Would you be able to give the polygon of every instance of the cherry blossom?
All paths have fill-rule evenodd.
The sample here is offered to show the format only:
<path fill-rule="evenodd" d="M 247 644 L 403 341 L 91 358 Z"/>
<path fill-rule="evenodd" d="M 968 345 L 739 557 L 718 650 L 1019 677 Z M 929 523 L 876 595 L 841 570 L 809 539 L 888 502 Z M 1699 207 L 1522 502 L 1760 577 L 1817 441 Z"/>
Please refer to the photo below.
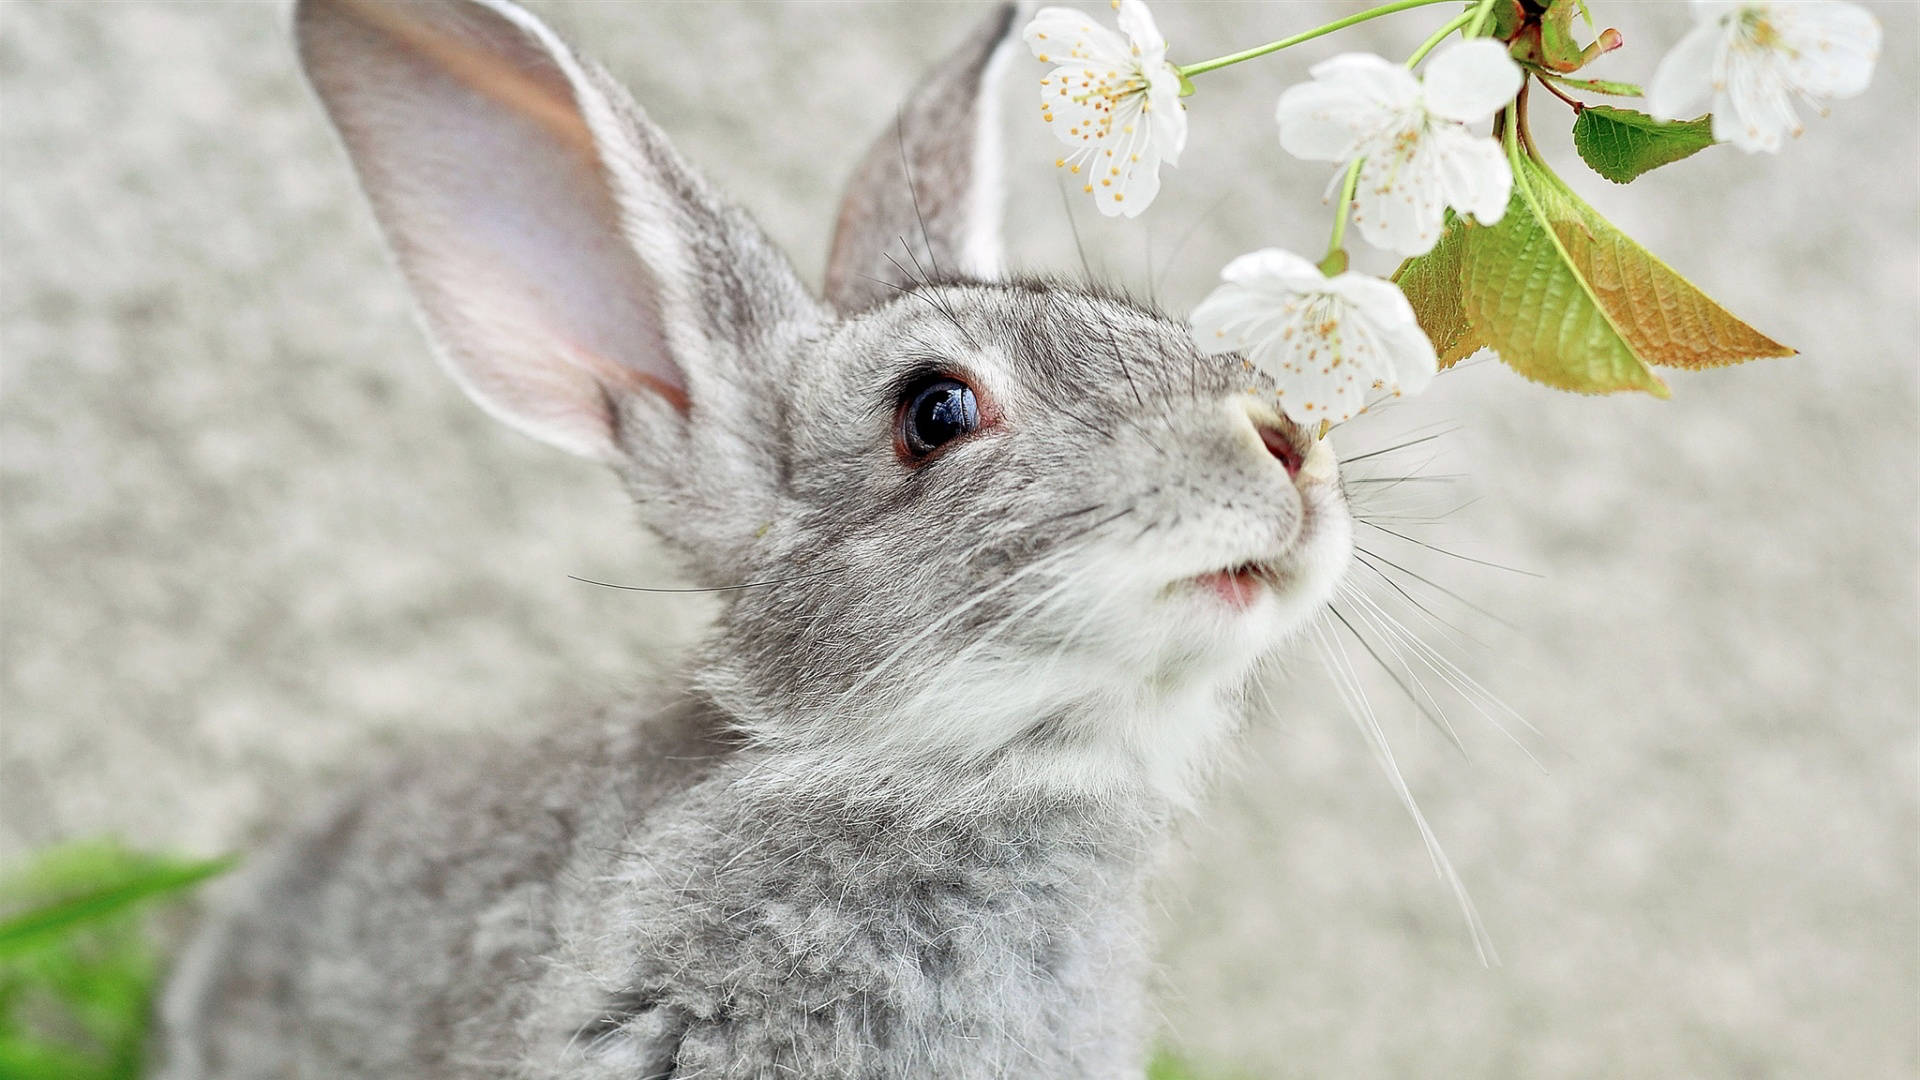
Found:
<path fill-rule="evenodd" d="M 1499 42 L 1478 38 L 1443 48 L 1430 59 L 1422 78 L 1379 56 L 1355 53 L 1336 56 L 1309 69 L 1314 81 L 1292 86 L 1281 95 L 1276 112 L 1282 148 L 1303 159 L 1347 163 L 1363 158 L 1354 198 L 1354 220 L 1368 242 L 1406 256 L 1424 254 L 1439 240 L 1447 207 L 1491 224 L 1504 216 L 1512 186 L 1511 171 L 1497 140 L 1470 132 L 1466 125 L 1487 121 L 1516 96 L 1524 76 Z"/>
<path fill-rule="evenodd" d="M 1328 277 L 1308 259 L 1279 249 L 1265 249 L 1237 257 L 1222 270 L 1223 283 L 1198 305 L 1191 318 L 1195 343 L 1204 354 L 1238 352 L 1277 383 L 1278 404 L 1292 419 L 1304 423 L 1345 421 L 1363 410 L 1370 392 L 1416 393 L 1426 387 L 1437 371 L 1437 356 L 1403 292 L 1388 281 L 1351 271 Z"/>
<path fill-rule="evenodd" d="M 1803 129 L 1792 100 L 1795 96 L 1822 113 L 1828 100 L 1857 96 L 1866 89 L 1882 43 L 1879 21 L 1862 7 L 1836 0 L 1799 0 L 1792 2 L 1693 0 L 1697 24 L 1659 64 L 1648 90 L 1649 113 L 1660 119 L 1685 119 L 1711 101 L 1713 137 L 1749 152 L 1778 152 L 1786 135 L 1798 136 Z"/>
<path fill-rule="evenodd" d="M 1039 61 L 1057 64 L 1041 81 L 1041 117 L 1069 149 L 1056 163 L 1076 175 L 1103 215 L 1134 217 L 1144 211 L 1158 193 L 1160 163 L 1176 164 L 1187 137 L 1187 119 L 1180 100 L 1180 72 L 1165 60 L 1166 44 L 1141 0 L 1119 0 L 1118 34 L 1072 8 L 1049 7 L 1038 12 L 1022 34 Z"/>

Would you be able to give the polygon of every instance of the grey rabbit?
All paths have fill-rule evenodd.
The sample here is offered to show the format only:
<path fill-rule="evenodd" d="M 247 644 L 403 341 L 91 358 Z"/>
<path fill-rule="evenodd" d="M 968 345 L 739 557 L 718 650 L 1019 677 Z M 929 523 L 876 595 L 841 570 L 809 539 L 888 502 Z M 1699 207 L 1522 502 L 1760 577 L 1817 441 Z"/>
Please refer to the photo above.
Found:
<path fill-rule="evenodd" d="M 1269 407 L 1275 389 L 1233 357 L 1201 357 L 1182 323 L 1089 285 L 1007 277 L 1001 266 L 996 84 L 1019 43 L 1020 11 L 1001 6 L 916 90 L 858 168 L 840 209 L 822 300 L 748 218 L 709 186 L 609 76 L 506 0 L 300 0 L 294 13 L 299 56 L 353 163 L 449 374 L 487 411 L 527 434 L 611 465 L 696 582 L 726 598 L 715 625 L 676 677 L 640 701 L 518 744 L 447 746 L 392 768 L 251 866 L 177 968 L 163 1006 L 172 1077 L 674 1077 L 1141 1077 L 1149 1048 L 1143 889 L 1167 837 L 1241 724 L 1250 679 L 1326 602 L 1350 558 L 1352 528 L 1331 448 Z"/>

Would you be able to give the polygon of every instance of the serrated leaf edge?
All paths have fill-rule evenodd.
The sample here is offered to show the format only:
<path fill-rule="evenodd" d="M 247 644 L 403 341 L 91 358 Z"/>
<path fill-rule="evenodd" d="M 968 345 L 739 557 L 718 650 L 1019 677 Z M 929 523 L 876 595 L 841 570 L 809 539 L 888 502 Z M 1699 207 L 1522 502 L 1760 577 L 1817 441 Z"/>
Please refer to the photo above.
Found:
<path fill-rule="evenodd" d="M 1698 289 L 1688 278 L 1631 237 L 1620 233 L 1646 260 L 1696 292 L 1708 303 L 1721 309 L 1725 314 L 1780 351 L 1743 356 L 1735 355 L 1717 362 L 1689 364 L 1668 364 L 1641 358 L 1636 350 L 1633 355 L 1652 374 L 1651 367 L 1656 366 L 1677 370 L 1710 370 L 1738 365 L 1760 359 L 1778 359 L 1800 355 L 1798 350 L 1777 341 L 1728 310 L 1716 300 Z M 1610 223 L 1593 207 L 1584 200 L 1555 172 L 1543 162 L 1534 161 L 1537 174 L 1555 186 L 1559 195 L 1568 201 L 1579 214 L 1574 223 L 1590 235 L 1594 235 L 1593 220 L 1598 219 L 1618 234 L 1618 228 Z M 1602 301 L 1599 306 L 1610 327 L 1620 334 L 1619 324 Z M 1546 228 L 1563 254 L 1565 249 L 1549 224 Z M 1581 279 L 1583 288 L 1587 288 L 1584 276 L 1576 274 Z M 1631 351 L 1631 339 L 1621 335 L 1628 343 Z M 1589 295 L 1599 298 L 1588 288 Z"/>
<path fill-rule="evenodd" d="M 1522 159 L 1517 140 L 1512 136 L 1510 128 L 1506 143 L 1507 154 L 1516 189 L 1543 232 L 1570 271 L 1573 278 L 1608 328 L 1623 345 L 1627 354 L 1650 383 L 1646 386 L 1628 386 L 1615 389 L 1565 388 L 1584 394 L 1596 395 L 1634 389 L 1642 389 L 1663 400 L 1671 398 L 1671 389 L 1636 353 L 1615 319 L 1584 276 L 1552 225 L 1531 186 L 1522 161 L 1530 162 L 1531 158 Z"/>

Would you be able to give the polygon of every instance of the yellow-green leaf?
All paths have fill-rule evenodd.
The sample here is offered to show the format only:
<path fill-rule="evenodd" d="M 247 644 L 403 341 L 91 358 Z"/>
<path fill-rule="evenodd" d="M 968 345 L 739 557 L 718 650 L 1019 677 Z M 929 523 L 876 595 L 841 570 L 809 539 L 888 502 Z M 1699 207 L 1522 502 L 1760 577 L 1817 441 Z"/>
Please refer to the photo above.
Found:
<path fill-rule="evenodd" d="M 1639 389 L 1665 398 L 1669 391 L 1648 365 L 1711 367 L 1760 357 L 1792 355 L 1792 351 L 1747 326 L 1611 225 L 1540 163 L 1524 156 L 1518 162 L 1514 195 L 1502 220 L 1486 227 L 1455 218 L 1433 252 L 1405 261 L 1395 276 L 1446 365 L 1486 345 L 1523 376 L 1556 387 L 1590 394 Z"/>
<path fill-rule="evenodd" d="M 1792 356 L 1797 353 L 1741 321 L 1615 227 L 1544 168 L 1532 182 L 1548 203 L 1558 207 L 1552 218 L 1557 233 L 1617 327 L 1626 335 L 1638 357 L 1648 364 L 1695 369 L 1725 366 L 1754 359 Z"/>
<path fill-rule="evenodd" d="M 1428 254 L 1405 261 L 1393 278 L 1413 305 L 1418 321 L 1434 345 L 1441 369 L 1447 369 L 1489 343 L 1475 331 L 1462 305 L 1460 290 L 1461 261 L 1469 245 L 1468 237 L 1470 228 L 1449 213 L 1446 229 L 1441 239 Z"/>
<path fill-rule="evenodd" d="M 1625 184 L 1652 170 L 1690 156 L 1714 144 L 1710 116 L 1687 121 L 1661 121 L 1637 111 L 1606 106 L 1589 106 L 1581 111 L 1572 129 L 1573 141 L 1580 156 L 1595 172 L 1614 183 Z"/>

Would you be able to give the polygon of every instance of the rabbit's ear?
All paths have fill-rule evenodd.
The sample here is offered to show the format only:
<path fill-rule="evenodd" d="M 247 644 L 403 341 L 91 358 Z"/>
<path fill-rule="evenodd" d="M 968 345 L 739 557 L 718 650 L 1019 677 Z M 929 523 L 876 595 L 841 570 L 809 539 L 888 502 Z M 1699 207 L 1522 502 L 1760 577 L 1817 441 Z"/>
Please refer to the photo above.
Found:
<path fill-rule="evenodd" d="M 854 313 L 885 299 L 912 282 L 908 273 L 993 279 L 1004 272 L 1000 222 L 1003 208 L 1003 152 L 999 130 L 999 86 L 1008 58 L 1019 44 L 1020 4 L 1003 4 L 912 93 L 854 173 L 841 203 L 826 279 L 826 297 L 841 313 Z"/>
<path fill-rule="evenodd" d="M 752 380 L 739 370 L 830 317 L 745 215 L 720 200 L 605 73 L 575 56 L 546 26 L 505 0 L 299 0 L 295 18 L 300 60 L 345 144 L 450 373 L 484 408 L 520 430 L 576 453 L 616 462 L 627 458 L 636 439 L 620 425 L 636 411 L 649 424 L 684 427 L 689 411 L 720 408 Z M 648 432 L 671 443 L 679 432 Z"/>

